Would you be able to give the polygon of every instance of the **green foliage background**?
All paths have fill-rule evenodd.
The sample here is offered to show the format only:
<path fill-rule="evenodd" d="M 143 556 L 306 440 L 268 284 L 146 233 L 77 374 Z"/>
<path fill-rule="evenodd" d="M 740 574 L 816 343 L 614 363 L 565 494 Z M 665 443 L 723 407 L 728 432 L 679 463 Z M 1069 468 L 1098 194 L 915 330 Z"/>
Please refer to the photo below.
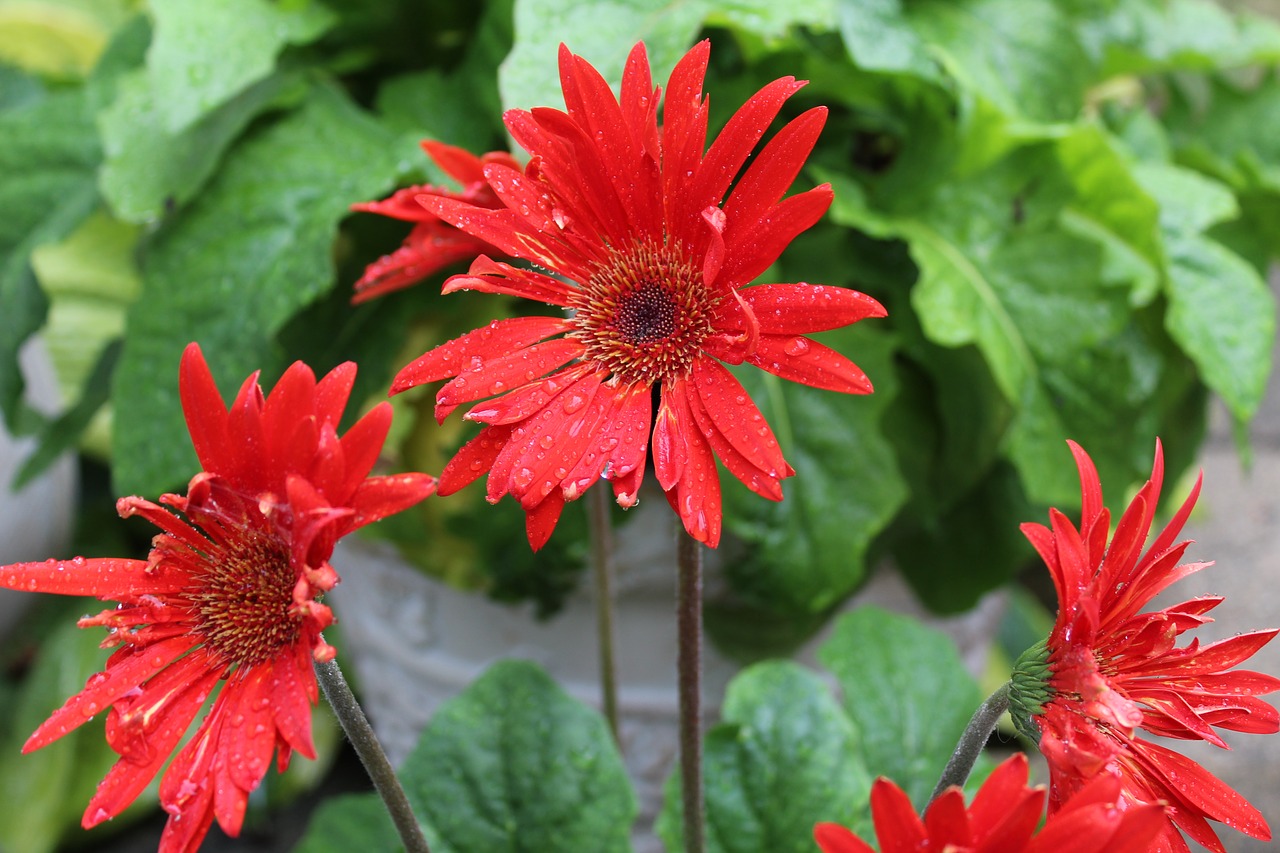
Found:
<path fill-rule="evenodd" d="M 764 82 L 788 73 L 811 81 L 787 110 L 827 104 L 831 119 L 800 185 L 830 181 L 838 196 L 830 216 L 793 246 L 766 279 L 821 281 L 870 291 L 890 308 L 890 319 L 830 338 L 866 368 L 879 390 L 871 398 L 843 399 L 744 373 L 800 472 L 773 506 L 730 484 L 725 505 L 734 541 L 725 550 L 734 594 L 726 612 L 812 627 L 858 585 L 870 561 L 889 553 L 932 608 L 958 611 L 1007 578 L 1028 553 L 1009 523 L 1078 501 L 1064 438 L 1088 447 L 1113 490 L 1144 476 L 1159 435 L 1176 470 L 1187 465 L 1202 437 L 1207 398 L 1217 395 L 1240 426 L 1257 410 L 1268 373 L 1276 313 L 1262 276 L 1280 236 L 1280 149 L 1267 129 L 1280 126 L 1280 27 L 1200 0 L 804 0 L 800 3 L 504 0 L 462 8 L 450 3 L 238 0 L 221 3 L 49 0 L 8 10 L 44 40 L 0 39 L 0 200 L 8 214 L 0 225 L 0 400 L 9 429 L 41 437 L 24 479 L 71 443 L 109 456 L 117 491 L 152 495 L 179 486 L 196 470 L 176 397 L 177 355 L 189 340 L 199 340 L 226 391 L 256 368 L 270 381 L 294 358 L 322 371 L 347 358 L 361 364 L 361 396 L 379 398 L 394 370 L 425 348 L 485 319 L 497 300 L 438 296 L 438 280 L 353 308 L 349 288 L 365 264 L 397 245 L 407 226 L 349 212 L 349 205 L 418 181 L 444 182 L 415 145 L 428 137 L 482 151 L 506 146 L 501 109 L 560 103 L 554 51 L 562 40 L 615 80 L 634 40 L 645 39 L 659 81 L 695 38 L 711 37 L 713 127 Z M 430 503 L 392 533 L 437 575 L 553 609 L 572 583 L 582 549 L 566 531 L 553 553 L 490 573 L 483 565 L 516 549 L 519 514 L 468 498 Z M 423 398 L 399 398 L 398 465 L 436 471 L 467 432 L 417 417 Z M 37 333 L 53 351 L 68 404 L 62 416 L 44 417 L 27 405 L 15 353 Z M 495 517 L 505 534 L 478 546 L 472 532 Z"/>
<path fill-rule="evenodd" d="M 819 103 L 831 108 L 827 127 L 798 188 L 829 180 L 837 201 L 824 221 L 796 242 L 765 279 L 858 287 L 885 302 L 890 318 L 832 334 L 827 342 L 862 364 L 878 388 L 871 398 L 845 398 L 743 372 L 798 471 L 775 506 L 726 481 L 726 565 L 731 595 L 709 614 L 710 627 L 745 654 L 763 654 L 798 642 L 860 584 L 870 563 L 888 554 L 931 608 L 955 612 L 1008 579 L 1029 554 L 1016 523 L 1079 501 L 1064 438 L 1090 450 L 1112 495 L 1147 475 L 1157 435 L 1175 471 L 1187 467 L 1202 439 L 1208 399 L 1218 397 L 1240 428 L 1257 412 L 1269 370 L 1276 311 L 1262 276 L 1280 244 L 1280 27 L 1203 0 L 666 0 L 496 0 L 468 5 L 438 0 L 227 0 L 211 4 L 173 0 L 0 0 L 0 396 L 7 428 L 40 440 L 22 479 L 72 445 L 109 459 L 116 492 L 150 495 L 179 487 L 197 470 L 176 396 L 178 353 L 198 340 L 226 393 L 256 368 L 269 383 L 295 358 L 322 372 L 349 358 L 360 364 L 359 396 L 381 398 L 394 371 L 425 349 L 491 317 L 496 299 L 437 295 L 440 278 L 365 305 L 349 306 L 351 285 L 365 265 L 398 245 L 408 227 L 348 210 L 409 183 L 445 181 L 416 147 L 426 137 L 482 151 L 506 147 L 502 109 L 560 104 L 554 51 L 563 41 L 616 82 L 631 44 L 645 39 L 658 81 L 697 37 L 712 39 L 712 128 L 761 85 L 788 73 L 809 81 L 782 118 Z M 515 507 L 489 507 L 473 492 L 427 504 L 383 528 L 431 572 L 504 598 L 532 598 L 549 613 L 572 586 L 581 560 L 581 520 L 569 517 L 546 553 L 528 556 Z M 469 431 L 433 423 L 425 395 L 400 397 L 391 466 L 436 472 Z M 38 334 L 54 356 L 66 407 L 50 417 L 29 406 L 16 357 L 21 345 Z"/>

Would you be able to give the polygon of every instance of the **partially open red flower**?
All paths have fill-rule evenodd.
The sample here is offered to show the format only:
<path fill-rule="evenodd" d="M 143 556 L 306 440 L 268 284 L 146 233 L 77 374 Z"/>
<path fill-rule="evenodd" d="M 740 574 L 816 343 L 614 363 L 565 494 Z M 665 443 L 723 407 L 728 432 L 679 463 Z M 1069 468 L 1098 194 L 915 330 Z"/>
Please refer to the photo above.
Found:
<path fill-rule="evenodd" d="M 392 393 L 447 378 L 437 397 L 437 419 L 478 400 L 464 417 L 489 425 L 454 457 L 442 473 L 440 494 L 451 494 L 487 472 L 490 501 L 511 493 L 526 511 L 529 540 L 535 549 L 546 542 L 567 500 L 574 500 L 602 476 L 611 481 L 619 504 L 634 505 L 651 442 L 656 479 L 692 537 L 715 546 L 722 528 L 717 460 L 757 494 L 780 501 L 780 480 L 793 474 L 760 411 L 724 364 L 748 363 L 786 379 L 840 392 L 869 393 L 872 385 L 852 361 L 806 336 L 884 314 L 878 302 L 852 289 L 803 283 L 747 285 L 770 266 L 792 239 L 818 221 L 833 200 L 827 184 L 783 199 L 826 122 L 826 108 L 812 108 L 790 121 L 745 165 L 785 103 L 804 84 L 789 77 L 771 82 L 739 109 L 707 149 L 708 106 L 701 90 L 711 46 L 705 41 L 693 47 L 676 66 L 667 85 L 662 125 L 657 124 L 662 91 L 653 86 L 643 43 L 628 57 L 618 99 L 593 67 L 561 46 L 559 71 L 568 112 L 547 108 L 508 111 L 505 125 L 532 157 L 523 171 L 496 162 L 485 165 L 483 174 L 502 205 L 494 209 L 435 192 L 417 198 L 431 214 L 535 268 L 478 257 L 467 274 L 448 279 L 444 291 L 467 289 L 518 296 L 564 309 L 566 316 L 501 319 L 429 351 L 399 372 Z M 660 390 L 655 417 L 652 391 Z"/>
<path fill-rule="evenodd" d="M 922 821 L 905 792 L 883 776 L 873 784 L 871 799 L 872 816 L 881 853 L 1147 853 L 1165 821 L 1160 806 L 1121 809 L 1117 804 L 1121 781 L 1113 774 L 1099 774 L 1039 828 L 1046 796 L 1043 788 L 1028 788 L 1028 763 L 1020 752 L 1003 762 L 986 780 L 967 808 L 960 787 L 950 787 L 928 806 Z M 826 823 L 815 826 L 814 837 L 823 853 L 876 853 L 874 848 L 841 825 Z"/>
<path fill-rule="evenodd" d="M 470 260 L 482 253 L 495 251 L 490 244 L 444 222 L 415 201 L 421 194 L 433 194 L 488 208 L 500 207 L 500 203 L 485 178 L 484 167 L 491 162 L 510 168 L 518 168 L 516 161 L 506 152 L 491 152 L 479 157 L 459 148 L 426 139 L 420 144 L 436 164 L 463 187 L 460 193 L 431 185 L 415 185 L 398 191 L 385 200 L 354 204 L 352 209 L 416 223 L 400 248 L 370 264 L 354 286 L 353 303 L 360 303 L 412 285 L 453 263 Z"/>
<path fill-rule="evenodd" d="M 381 450 L 392 417 L 389 404 L 381 403 L 339 438 L 336 430 L 354 381 L 355 365 L 345 363 L 317 382 L 310 368 L 295 362 L 265 399 L 254 375 L 246 380 L 228 412 L 198 347 L 192 343 L 182 359 L 180 391 L 189 430 L 204 471 L 191 480 L 187 495 L 163 494 L 159 505 L 134 496 L 118 501 L 120 516 L 140 515 L 160 527 L 148 560 L 80 558 L 0 566 L 0 587 L 116 600 L 120 604 L 80 623 L 109 629 L 103 647 L 116 647 L 106 666 L 32 734 L 23 751 L 45 746 L 107 709 L 106 737 L 121 758 L 101 782 L 83 817 L 86 829 L 121 813 L 161 770 L 210 694 L 223 683 L 211 709 L 170 765 L 160 784 L 160 801 L 170 816 L 160 843 L 162 853 L 196 850 L 215 817 L 228 835 L 239 833 L 249 793 L 262 781 L 274 752 L 282 771 L 294 750 L 314 759 L 309 706 L 319 699 L 312 660 L 329 661 L 335 652 L 320 635 L 333 616 L 319 598 L 339 581 L 328 561 L 338 537 L 418 502 L 433 492 L 434 480 L 423 474 L 367 477 Z"/>
<path fill-rule="evenodd" d="M 1255 631 L 1201 646 L 1197 640 L 1178 648 L 1178 636 L 1211 620 L 1205 615 L 1224 599 L 1207 595 L 1151 612 L 1140 612 L 1163 589 L 1212 563 L 1179 563 L 1190 541 L 1175 542 L 1199 495 L 1199 480 L 1177 513 L 1144 553 L 1162 486 L 1164 459 L 1158 442 L 1152 476 L 1130 503 L 1109 540 L 1110 520 L 1095 467 L 1083 449 L 1071 442 L 1082 485 L 1082 523 L 1078 529 L 1058 510 L 1050 510 L 1050 527 L 1026 523 L 1021 528 L 1050 569 L 1059 601 L 1058 617 L 1046 644 L 1025 655 L 1019 667 L 1048 675 L 1043 681 L 1024 679 L 1024 696 L 1014 695 L 1015 713 L 1030 714 L 1051 772 L 1051 812 L 1099 773 L 1119 773 L 1124 805 L 1164 803 L 1169 816 L 1154 851 L 1188 851 L 1179 829 L 1209 850 L 1225 851 L 1208 821 L 1220 821 L 1255 838 L 1270 839 L 1270 831 L 1262 815 L 1241 796 L 1195 762 L 1170 749 L 1137 736 L 1137 729 L 1168 738 L 1202 740 L 1226 748 L 1215 728 L 1258 733 L 1280 731 L 1280 714 L 1258 696 L 1280 689 L 1280 679 L 1247 670 L 1232 670 L 1272 639 L 1278 630 Z"/>

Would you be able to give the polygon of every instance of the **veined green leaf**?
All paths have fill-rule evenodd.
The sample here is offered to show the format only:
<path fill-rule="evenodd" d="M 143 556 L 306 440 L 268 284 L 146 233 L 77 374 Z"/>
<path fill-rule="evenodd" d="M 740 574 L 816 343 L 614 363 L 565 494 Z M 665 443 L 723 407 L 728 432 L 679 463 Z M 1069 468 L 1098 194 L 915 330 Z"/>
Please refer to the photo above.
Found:
<path fill-rule="evenodd" d="M 603 718 L 564 692 L 539 668 L 528 661 L 499 661 L 463 692 L 439 707 L 400 773 L 415 812 L 424 823 L 432 850 L 441 853 L 468 853 L 481 850 L 496 853 L 576 853 L 587 850 L 615 853 L 630 850 L 629 833 L 637 809 L 626 773 Z"/>
<path fill-rule="evenodd" d="M 189 339 L 200 342 L 214 374 L 229 390 L 258 368 L 273 368 L 277 358 L 271 347 L 272 336 L 301 308 L 331 287 L 334 277 L 332 245 L 337 226 L 352 202 L 380 195 L 394 179 L 396 154 L 390 143 L 393 137 L 334 89 L 317 86 L 301 108 L 240 143 L 221 172 L 195 202 L 159 234 L 146 255 L 143 297 L 130 309 L 124 353 L 115 377 L 113 400 L 128 402 L 116 407 L 114 476 L 120 494 L 156 494 L 181 482 L 196 471 L 176 392 L 179 357 Z"/>
<path fill-rule="evenodd" d="M 704 752 L 707 846 L 709 853 L 808 853 L 814 849 L 813 825 L 824 820 L 853 826 L 865 812 L 872 783 L 859 754 L 856 728 L 817 675 L 791 662 L 763 662 L 743 671 L 728 686 L 722 715 L 724 722 L 706 734 Z M 674 772 L 665 789 L 665 804 L 656 828 L 671 852 L 682 851 L 680 777 Z"/>

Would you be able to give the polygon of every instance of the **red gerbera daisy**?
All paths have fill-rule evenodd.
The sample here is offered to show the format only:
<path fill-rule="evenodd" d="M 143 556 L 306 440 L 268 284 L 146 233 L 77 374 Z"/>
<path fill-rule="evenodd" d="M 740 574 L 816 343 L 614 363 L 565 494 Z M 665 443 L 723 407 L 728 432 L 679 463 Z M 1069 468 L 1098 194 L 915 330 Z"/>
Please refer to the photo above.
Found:
<path fill-rule="evenodd" d="M 384 200 L 351 205 L 353 209 L 416 223 L 400 248 L 369 265 L 354 286 L 353 303 L 359 303 L 411 285 L 453 263 L 472 259 L 484 252 L 495 251 L 490 244 L 446 223 L 416 202 L 417 197 L 423 194 L 437 195 L 488 208 L 500 207 L 500 203 L 485 178 L 484 168 L 489 162 L 511 168 L 519 167 L 508 152 L 493 152 L 477 157 L 462 149 L 426 139 L 420 144 L 437 165 L 463 186 L 459 194 L 431 185 L 416 185 L 401 190 Z"/>
<path fill-rule="evenodd" d="M 744 165 L 787 99 L 804 84 L 789 77 L 774 81 L 748 100 L 706 150 L 707 104 L 701 93 L 710 48 L 706 40 L 692 48 L 674 68 L 667 87 L 662 127 L 657 123 L 661 90 L 653 87 L 644 46 L 638 43 L 626 61 L 619 101 L 593 66 L 561 46 L 559 71 L 568 112 L 547 108 L 508 111 L 505 125 L 532 157 L 523 171 L 493 162 L 483 172 L 503 206 L 493 210 L 438 193 L 418 196 L 424 208 L 467 233 L 552 274 L 478 257 L 468 273 L 447 280 L 444 291 L 470 289 L 518 296 L 564 308 L 569 316 L 501 319 L 425 353 L 398 374 L 391 392 L 450 377 L 437 396 L 436 418 L 442 420 L 459 405 L 487 398 L 464 416 L 489 425 L 454 457 L 441 476 L 440 494 L 455 492 L 487 471 L 489 500 L 511 493 L 528 513 L 528 537 L 535 549 L 546 542 L 566 501 L 576 499 L 602 475 L 611 481 L 619 504 L 634 505 L 652 438 L 655 476 L 692 537 L 715 546 L 721 533 L 720 492 L 715 458 L 757 494 L 780 501 L 780 480 L 793 474 L 759 410 L 724 364 L 749 363 L 786 379 L 846 393 L 869 393 L 872 385 L 856 364 L 805 336 L 885 313 L 876 300 L 854 290 L 801 283 L 745 286 L 769 267 L 794 237 L 817 222 L 833 200 L 827 185 L 781 199 L 809 154 L 825 121 L 826 108 L 811 108 L 779 130 L 744 171 Z M 661 393 L 655 418 L 651 392 L 656 385 Z"/>
<path fill-rule="evenodd" d="M 917 815 L 908 795 L 883 776 L 874 783 L 871 796 L 872 815 L 881 853 L 1145 853 L 1165 822 L 1160 806 L 1123 809 L 1116 806 L 1121 784 L 1117 775 L 1106 773 L 1096 776 L 1038 829 L 1043 811 L 1044 788 L 1028 788 L 1028 763 L 1020 752 L 1003 762 L 986 780 L 967 809 L 961 789 L 952 785 L 927 807 L 923 821 Z M 826 823 L 815 826 L 814 836 L 823 853 L 875 853 L 875 849 L 841 825 Z"/>
<path fill-rule="evenodd" d="M 159 800 L 170 816 L 160 843 L 161 852 L 196 850 L 215 817 L 230 836 L 239 833 L 249 792 L 260 784 L 276 748 L 281 771 L 294 749 L 313 759 L 309 708 L 318 698 L 312 660 L 329 661 L 335 653 L 319 633 L 333 621 L 329 608 L 317 599 L 339 581 L 328 561 L 337 538 L 430 495 L 435 481 L 422 473 L 368 478 L 392 420 L 389 403 L 380 404 L 340 437 L 335 432 L 354 381 L 355 365 L 345 363 L 318 382 L 308 367 L 295 362 L 265 400 L 254 375 L 245 382 L 228 413 L 196 344 L 184 353 L 180 375 L 181 396 L 191 437 L 204 471 L 191 480 L 186 497 L 166 493 L 157 504 L 133 496 L 117 502 L 120 516 L 140 515 L 160 527 L 148 560 L 80 558 L 0 566 L 0 585 L 15 589 L 93 596 L 120 604 L 80 623 L 110 630 L 103 647 L 116 647 L 106 666 L 31 735 L 24 752 L 49 744 L 107 708 L 106 738 L 121 758 L 101 782 L 83 817 L 86 829 L 122 812 L 158 773 L 219 681 L 224 683 L 207 716 L 164 773 Z"/>
<path fill-rule="evenodd" d="M 1200 739 L 1227 748 L 1214 727 L 1243 732 L 1273 733 L 1280 729 L 1276 708 L 1256 697 L 1280 689 L 1280 679 L 1234 667 L 1250 657 L 1277 634 L 1276 630 L 1257 631 L 1201 646 L 1197 640 L 1178 648 L 1179 635 L 1211 620 L 1204 615 L 1223 600 L 1218 596 L 1200 597 L 1153 612 L 1139 612 L 1163 589 L 1212 563 L 1178 563 L 1190 541 L 1174 543 L 1199 494 L 1200 480 L 1169 524 L 1143 554 L 1164 479 L 1162 452 L 1158 441 L 1152 476 L 1130 503 L 1108 544 L 1110 518 L 1095 467 L 1083 449 L 1071 442 L 1082 485 L 1082 524 L 1078 530 L 1058 510 L 1050 510 L 1051 527 L 1026 523 L 1021 528 L 1049 567 L 1059 600 L 1058 618 L 1046 643 L 1033 648 L 1021 659 L 1013 696 L 1015 711 L 1032 719 L 1051 772 L 1051 811 L 1099 772 L 1118 772 L 1123 782 L 1122 801 L 1126 804 L 1164 803 L 1169 816 L 1154 851 L 1188 851 L 1178 828 L 1211 851 L 1225 850 L 1207 820 L 1217 820 L 1256 838 L 1270 839 L 1268 823 L 1245 799 L 1195 762 L 1168 748 L 1135 736 L 1138 729 L 1169 738 Z"/>

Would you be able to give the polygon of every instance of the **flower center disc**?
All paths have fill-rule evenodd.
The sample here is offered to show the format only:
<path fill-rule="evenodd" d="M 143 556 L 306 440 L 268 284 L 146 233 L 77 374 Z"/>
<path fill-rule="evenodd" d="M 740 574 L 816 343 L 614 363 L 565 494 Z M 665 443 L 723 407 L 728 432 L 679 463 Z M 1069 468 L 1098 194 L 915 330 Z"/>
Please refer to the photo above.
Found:
<path fill-rule="evenodd" d="M 291 613 L 296 574 L 290 565 L 288 552 L 280 542 L 261 534 L 251 536 L 246 529 L 246 540 L 236 543 L 234 549 L 210 555 L 203 589 L 194 596 L 200 615 L 200 630 L 210 647 L 230 662 L 243 666 L 261 664 L 275 657 L 282 648 L 297 641 L 301 621 Z"/>
<path fill-rule="evenodd" d="M 638 244 L 629 250 L 617 253 L 584 284 L 572 300 L 577 328 L 573 334 L 586 345 L 586 358 L 602 364 L 620 382 L 652 384 L 668 377 L 686 375 L 711 331 L 715 304 L 699 273 L 680 253 L 662 245 Z"/>

